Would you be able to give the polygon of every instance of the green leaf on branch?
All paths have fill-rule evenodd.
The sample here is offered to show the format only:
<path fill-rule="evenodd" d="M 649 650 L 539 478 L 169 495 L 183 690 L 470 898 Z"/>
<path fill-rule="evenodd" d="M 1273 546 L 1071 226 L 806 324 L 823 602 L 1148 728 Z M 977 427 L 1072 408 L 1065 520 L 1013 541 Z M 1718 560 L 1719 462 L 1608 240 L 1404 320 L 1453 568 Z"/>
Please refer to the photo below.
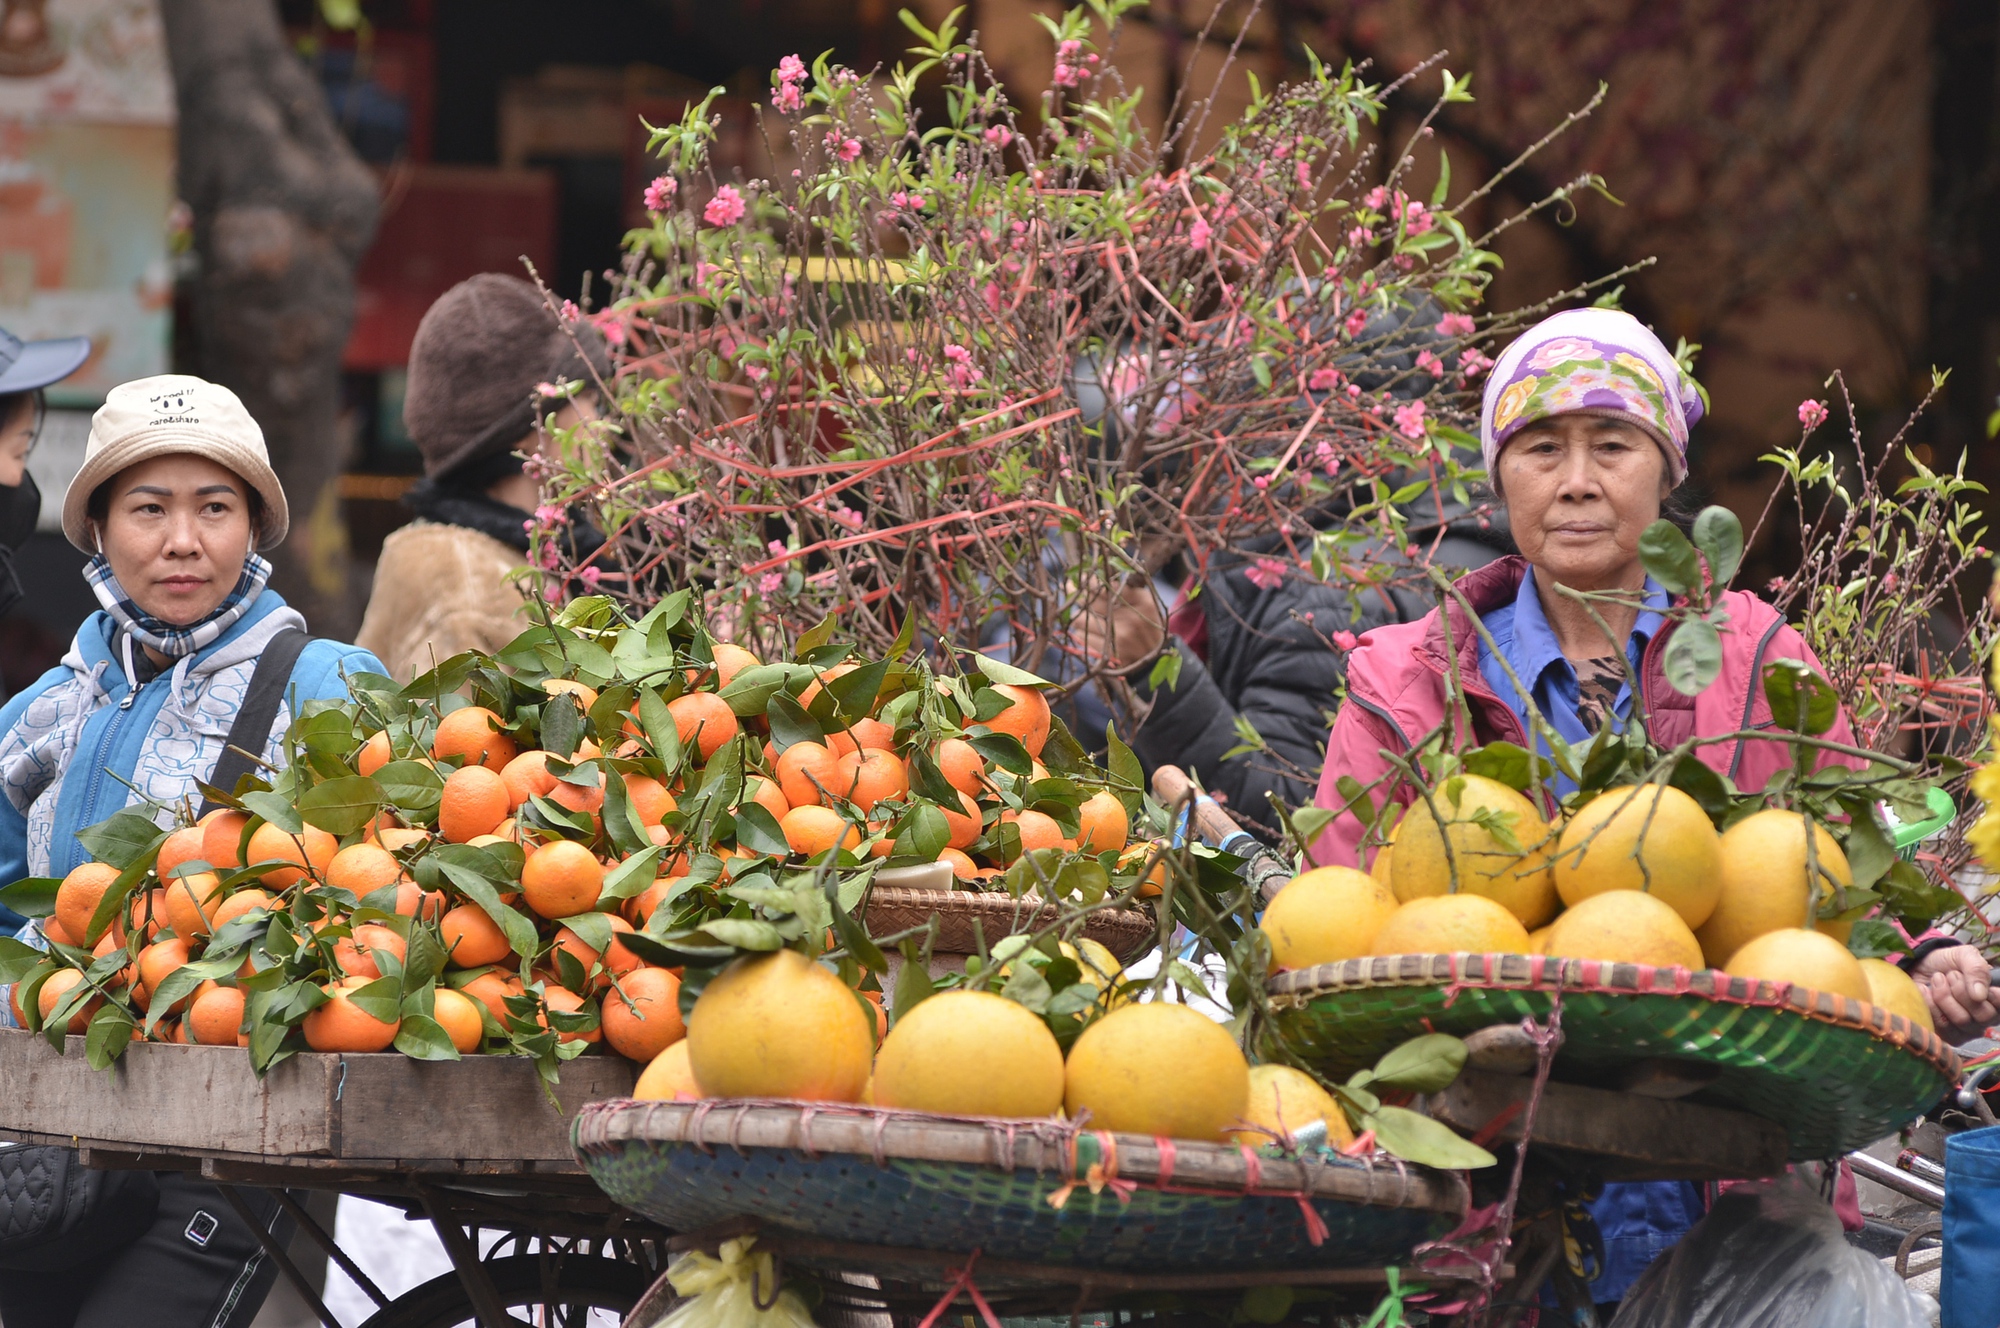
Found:
<path fill-rule="evenodd" d="M 1774 721 L 1779 727 L 1808 736 L 1819 736 L 1831 728 L 1839 716 L 1839 699 L 1831 684 L 1802 660 L 1780 659 L 1768 664 L 1764 670 L 1763 687 Z"/>
<path fill-rule="evenodd" d="M 1719 674 L 1722 662 L 1722 652 L 1719 634 L 1713 625 L 1701 618 L 1682 621 L 1672 632 L 1662 656 L 1663 670 L 1670 685 L 1683 696 L 1695 696 L 1705 690 Z"/>
<path fill-rule="evenodd" d="M 1417 1093 L 1434 1093 L 1442 1091 L 1457 1079 L 1466 1062 L 1467 1052 L 1462 1039 L 1446 1034 L 1427 1034 L 1407 1041 L 1383 1056 L 1373 1069 L 1369 1083 Z"/>
<path fill-rule="evenodd" d="M 20 880 L 0 889 L 0 903 L 23 917 L 34 919 L 47 918 L 53 914 L 55 901 L 61 882 L 58 878 L 30 878 Z"/>
<path fill-rule="evenodd" d="M 460 1054 L 443 1028 L 430 1016 L 406 1013 L 402 1017 L 393 1045 L 394 1049 L 414 1059 L 438 1061 L 452 1061 L 460 1059 Z"/>
<path fill-rule="evenodd" d="M 1691 595 L 1702 586 L 1700 560 L 1695 547 L 1672 522 L 1662 519 L 1652 523 L 1641 535 L 1638 550 L 1644 570 L 1665 589 L 1675 595 Z"/>
<path fill-rule="evenodd" d="M 1047 680 L 1011 664 L 994 658 L 984 653 L 974 653 L 974 662 L 980 673 L 994 684 L 1045 688 L 1052 685 Z"/>
<path fill-rule="evenodd" d="M 1730 582 L 1740 566 L 1744 549 L 1744 534 L 1740 521 L 1729 508 L 1712 504 L 1700 511 L 1693 525 L 1693 541 L 1708 563 L 1710 578 L 1718 589 Z"/>
<path fill-rule="evenodd" d="M 1468 753 L 1462 762 L 1465 772 L 1492 779 L 1518 791 L 1525 791 L 1535 779 L 1536 766 L 1546 766 L 1547 762 L 1539 760 L 1526 749 L 1510 742 L 1496 741 Z"/>
<path fill-rule="evenodd" d="M 305 822 L 337 837 L 345 837 L 361 829 L 379 810 L 386 794 L 374 778 L 362 776 L 348 776 L 323 781 L 306 792 L 298 801 L 298 811 Z"/>
<path fill-rule="evenodd" d="M 1858 958 L 1883 958 L 1891 954 L 1906 952 L 1911 944 L 1891 923 L 1880 919 L 1861 919 L 1854 923 L 1848 939 L 1848 949 Z"/>
<path fill-rule="evenodd" d="M 125 810 L 77 833 L 75 837 L 94 859 L 123 869 L 154 848 L 165 838 L 166 833 L 149 818 L 135 811 Z"/>
<path fill-rule="evenodd" d="M 1457 1134 L 1440 1122 L 1406 1108 L 1384 1105 L 1364 1115 L 1361 1124 L 1374 1132 L 1377 1144 L 1393 1155 L 1406 1161 L 1449 1170 L 1476 1169 L 1495 1165 L 1497 1160 L 1490 1152 Z"/>

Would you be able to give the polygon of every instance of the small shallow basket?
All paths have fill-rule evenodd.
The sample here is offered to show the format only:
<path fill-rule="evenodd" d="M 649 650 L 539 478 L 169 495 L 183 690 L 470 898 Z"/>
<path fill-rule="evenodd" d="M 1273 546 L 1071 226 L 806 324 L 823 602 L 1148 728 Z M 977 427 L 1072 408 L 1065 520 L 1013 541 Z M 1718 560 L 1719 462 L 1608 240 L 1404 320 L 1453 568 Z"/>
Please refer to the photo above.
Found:
<path fill-rule="evenodd" d="M 1466 1210 L 1469 1194 L 1460 1176 L 1393 1161 L 1270 1158 L 1245 1147 L 1080 1130 L 1063 1122 L 956 1117 L 844 1104 L 724 1099 L 699 1102 L 611 1101 L 585 1105 L 572 1127 L 578 1158 L 609 1197 L 680 1232 L 743 1218 L 825 1239 L 1070 1266 L 1142 1271 L 1376 1267 L 1405 1260 L 1417 1245 L 1452 1230 Z"/>
<path fill-rule="evenodd" d="M 1056 921 L 1060 911 L 1052 904 L 1017 900 L 1005 893 L 913 889 L 878 884 L 869 892 L 866 924 L 872 935 L 887 935 L 923 925 L 936 912 L 940 929 L 933 948 L 936 953 L 963 955 L 978 953 L 972 922 L 977 919 L 987 947 L 1006 935 L 1031 931 Z M 1158 939 L 1158 925 L 1150 910 L 1121 908 L 1096 911 L 1085 918 L 1083 935 L 1104 945 L 1123 965 L 1148 952 Z"/>
<path fill-rule="evenodd" d="M 1531 955 L 1462 953 L 1377 956 L 1284 973 L 1268 982 L 1276 1033 L 1318 1069 L 1343 1078 L 1410 1038 L 1429 1031 L 1465 1035 L 1483 1027 L 1546 1017 L 1560 992 L 1563 1042 L 1554 1073 L 1572 1082 L 1604 1083 L 1620 1068 L 1651 1057 L 1674 1058 L 1716 1067 L 1719 1076 L 1690 1100 L 1749 1111 L 1786 1127 L 1793 1161 L 1836 1157 L 1895 1132 L 1941 1098 L 1959 1078 L 1959 1058 L 1935 1034 L 1874 1005 L 1789 984 L 1734 977 L 1724 973 Z"/>

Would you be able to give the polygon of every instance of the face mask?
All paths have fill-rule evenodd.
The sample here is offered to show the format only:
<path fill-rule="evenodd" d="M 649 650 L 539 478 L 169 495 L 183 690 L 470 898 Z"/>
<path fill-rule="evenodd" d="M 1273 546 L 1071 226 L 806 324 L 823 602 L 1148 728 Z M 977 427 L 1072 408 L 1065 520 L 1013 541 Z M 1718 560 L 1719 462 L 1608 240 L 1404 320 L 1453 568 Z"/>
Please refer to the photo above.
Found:
<path fill-rule="evenodd" d="M 0 546 L 10 550 L 17 550 L 35 533 L 41 506 L 41 495 L 32 475 L 24 473 L 21 484 L 14 486 L 0 486 Z"/>

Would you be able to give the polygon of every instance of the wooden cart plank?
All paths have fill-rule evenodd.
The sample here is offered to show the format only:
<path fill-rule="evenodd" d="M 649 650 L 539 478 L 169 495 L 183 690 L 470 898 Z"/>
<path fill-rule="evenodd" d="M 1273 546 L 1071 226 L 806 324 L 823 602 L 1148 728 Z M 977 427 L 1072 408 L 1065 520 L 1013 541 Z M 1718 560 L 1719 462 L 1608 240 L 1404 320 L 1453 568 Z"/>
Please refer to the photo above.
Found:
<path fill-rule="evenodd" d="M 70 1038 L 62 1055 L 37 1036 L 0 1029 L 0 1133 L 27 1140 L 95 1140 L 117 1151 L 283 1162 L 325 1159 L 356 1164 L 500 1175 L 527 1171 L 579 1174 L 569 1146 L 569 1120 L 585 1101 L 630 1096 L 639 1068 L 616 1056 L 589 1056 L 564 1064 L 552 1104 L 531 1063 L 523 1058 L 478 1056 L 455 1062 L 419 1062 L 395 1053 L 364 1055 L 303 1054 L 289 1058 L 259 1081 L 242 1049 L 149 1043 L 133 1044 L 108 1073 L 89 1068 L 80 1038 Z"/>
<path fill-rule="evenodd" d="M 588 1056 L 563 1064 L 554 1093 L 561 1110 L 549 1100 L 530 1062 L 521 1058 L 478 1056 L 455 1062 L 425 1062 L 389 1053 L 344 1057 L 348 1071 L 340 1111 L 341 1155 L 380 1158 L 456 1158 L 469 1160 L 570 1161 L 569 1121 L 586 1101 L 631 1096 L 639 1068 L 620 1057 Z"/>
<path fill-rule="evenodd" d="M 1537 1111 L 1532 1143 L 1594 1155 L 1606 1177 L 1621 1179 L 1699 1179 L 1763 1177 L 1783 1171 L 1789 1151 L 1789 1140 L 1782 1126 L 1747 1113 L 1692 1103 L 1550 1082 Z M 1499 1121 L 1498 1141 L 1517 1142 L 1521 1136 L 1521 1114 L 1533 1087 L 1530 1079 L 1467 1068 L 1451 1087 L 1427 1099 L 1431 1114 L 1466 1133 L 1476 1133 Z"/>
<path fill-rule="evenodd" d="M 338 1057 L 297 1057 L 278 1066 L 261 1082 L 251 1073 L 246 1051 L 236 1048 L 137 1043 L 107 1072 L 88 1066 L 81 1037 L 67 1038 L 67 1054 L 59 1053 L 40 1037 L 21 1030 L 0 1030 L 0 1128 L 44 1135 L 114 1140 L 130 1145 L 190 1147 L 262 1155 L 329 1155 L 339 1148 L 335 1106 Z"/>

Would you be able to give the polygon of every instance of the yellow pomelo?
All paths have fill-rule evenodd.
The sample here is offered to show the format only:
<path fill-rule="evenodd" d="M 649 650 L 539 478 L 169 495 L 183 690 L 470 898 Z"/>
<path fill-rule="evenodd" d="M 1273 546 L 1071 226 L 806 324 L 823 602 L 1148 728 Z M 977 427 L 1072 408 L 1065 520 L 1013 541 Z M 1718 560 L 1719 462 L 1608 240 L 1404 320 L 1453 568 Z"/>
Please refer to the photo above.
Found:
<path fill-rule="evenodd" d="M 1186 1006 L 1156 1001 L 1122 1006 L 1088 1026 L 1072 1047 L 1066 1066 L 1064 1104 L 1071 1117 L 1087 1108 L 1091 1114 L 1089 1128 L 1187 1139 L 1218 1140 L 1245 1115 L 1249 1097 L 1249 1064 L 1225 1028 Z"/>
<path fill-rule="evenodd" d="M 994 993 L 979 991 L 946 991 L 932 996 L 899 1017 L 883 1042 L 874 1068 L 873 1099 L 876 1105 L 947 1114 L 1010 1117 L 1047 1117 L 1062 1109 L 1065 1082 L 1061 1048 L 1043 1020 L 1019 1004 Z"/>
<path fill-rule="evenodd" d="M 1353 868 L 1332 866 L 1313 869 L 1294 877 L 1279 892 L 1265 911 L 1260 925 L 1272 944 L 1274 965 L 1283 969 L 1296 969 L 1368 955 L 1378 930 L 1399 907 L 1394 894 L 1376 879 Z"/>
<path fill-rule="evenodd" d="M 832 971 L 789 949 L 733 962 L 701 992 L 688 1018 L 687 1049 L 695 1078 L 710 1096 L 787 1098 L 834 1101 L 857 1101 L 869 1077 L 875 1031 L 855 994 Z"/>
<path fill-rule="evenodd" d="M 1754 938 L 1736 952 L 1724 968 L 1731 975 L 1793 984 L 1817 991 L 1831 992 L 1862 1001 L 1871 1001 L 1871 988 L 1864 968 L 1842 943 L 1821 932 L 1796 926 L 1775 930 Z"/>
<path fill-rule="evenodd" d="M 1551 925 L 1542 952 L 1553 956 L 1696 969 L 1705 967 L 1702 951 L 1691 929 L 1676 910 L 1656 895 L 1633 890 L 1614 890 L 1591 896 L 1571 906 Z"/>
<path fill-rule="evenodd" d="M 1917 1026 L 1935 1032 L 1934 1018 L 1922 990 L 1914 979 L 1893 963 L 1877 958 L 1858 960 L 1870 990 L 1869 1001 L 1893 1013 L 1901 1015 Z"/>
<path fill-rule="evenodd" d="M 1775 808 L 1756 812 L 1728 829 L 1720 838 L 1722 886 L 1716 908 L 1696 932 L 1709 966 L 1724 968 L 1737 951 L 1755 937 L 1783 928 L 1801 928 L 1809 924 L 1806 817 L 1797 812 Z M 1821 876 L 1817 898 L 1822 901 L 1833 892 L 1828 876 L 1844 887 L 1853 881 L 1845 855 L 1826 828 L 1813 823 L 1813 846 Z M 1817 928 L 1844 944 L 1852 923 L 1823 923 Z"/>
<path fill-rule="evenodd" d="M 1571 906 L 1606 891 L 1643 891 L 1669 904 L 1689 927 L 1699 927 L 1714 913 L 1722 888 L 1722 843 L 1709 818 L 1691 796 L 1670 786 L 1616 787 L 1603 792 L 1575 813 L 1561 833 L 1553 866 L 1554 883 L 1564 903 Z"/>
<path fill-rule="evenodd" d="M 1433 817 L 1430 806 L 1421 798 L 1408 807 L 1395 835 L 1392 889 L 1401 901 L 1451 893 L 1455 865 L 1458 891 L 1488 897 L 1505 906 L 1526 927 L 1540 927 L 1558 911 L 1558 896 L 1548 867 L 1553 843 L 1545 822 L 1527 797 L 1494 780 L 1473 774 L 1447 778 L 1430 796 L 1445 824 Z M 1488 825 L 1497 817 L 1519 847 L 1510 848 Z"/>
<path fill-rule="evenodd" d="M 1529 953 L 1549 954 L 1547 942 L 1554 925 L 1552 924 L 1536 929 L 1529 934 Z"/>
<path fill-rule="evenodd" d="M 1292 1067 L 1278 1064 L 1261 1064 L 1249 1069 L 1249 1100 L 1242 1119 L 1249 1128 L 1234 1130 L 1230 1136 L 1234 1141 L 1254 1146 L 1288 1141 L 1302 1127 L 1317 1120 L 1327 1123 L 1327 1142 L 1336 1149 L 1348 1146 L 1354 1137 L 1345 1115 L 1334 1098 L 1312 1077 Z"/>
<path fill-rule="evenodd" d="M 1087 937 L 1078 937 L 1074 944 L 1079 964 L 1083 971 L 1082 980 L 1096 986 L 1102 991 L 1109 991 L 1123 975 L 1123 967 L 1114 954 L 1103 944 Z"/>
<path fill-rule="evenodd" d="M 639 1099 L 682 1100 L 699 1100 L 703 1095 L 690 1067 L 687 1040 L 683 1038 L 659 1052 L 639 1075 L 632 1097 Z"/>
<path fill-rule="evenodd" d="M 1426 896 L 1402 904 L 1377 932 L 1371 954 L 1472 952 L 1481 953 L 1532 953 L 1527 931 L 1514 914 L 1491 899 L 1475 894 Z"/>

